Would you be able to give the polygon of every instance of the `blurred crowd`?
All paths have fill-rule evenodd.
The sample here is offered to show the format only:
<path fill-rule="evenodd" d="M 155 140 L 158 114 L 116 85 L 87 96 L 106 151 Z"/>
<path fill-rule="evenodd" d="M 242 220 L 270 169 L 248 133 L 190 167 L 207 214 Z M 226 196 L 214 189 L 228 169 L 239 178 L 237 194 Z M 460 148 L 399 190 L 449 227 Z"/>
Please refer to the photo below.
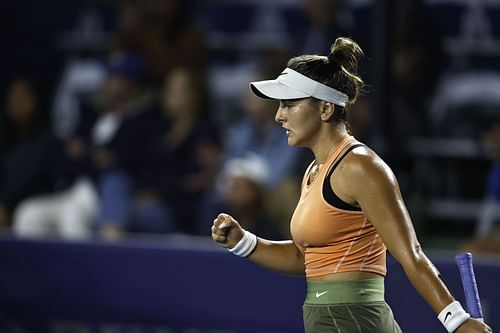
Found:
<path fill-rule="evenodd" d="M 0 59 L 5 66 L 0 82 L 3 98 L 0 110 L 0 228 L 21 237 L 61 237 L 67 239 L 103 238 L 113 240 L 139 233 L 157 234 L 176 233 L 207 235 L 217 213 L 223 211 L 234 215 L 245 228 L 270 239 L 289 238 L 288 222 L 297 201 L 301 176 L 312 155 L 305 150 L 288 147 L 285 132 L 273 121 L 277 104 L 254 97 L 248 89 L 248 81 L 273 78 L 283 69 L 288 58 L 298 54 L 328 54 L 330 45 L 337 36 L 350 36 L 359 42 L 367 56 L 361 67 L 369 89 L 349 113 L 352 134 L 384 155 L 392 166 L 412 207 L 428 195 L 464 197 L 464 192 L 426 186 L 425 179 L 434 179 L 437 171 L 414 142 L 414 138 L 469 139 L 480 147 L 472 153 L 477 163 L 471 170 L 480 174 L 472 196 L 483 203 L 472 228 L 465 232 L 480 239 L 493 235 L 500 197 L 499 156 L 500 100 L 500 61 L 500 27 L 500 3 L 487 8 L 450 1 L 453 9 L 419 0 L 393 2 L 387 7 L 375 1 L 307 0 L 225 1 L 141 0 L 76 0 L 71 12 L 64 12 L 65 1 L 6 1 L 2 7 L 6 46 Z M 382 54 L 387 60 L 382 81 L 373 60 Z M 381 20 L 388 20 L 385 35 L 376 36 L 375 31 Z M 386 90 L 384 104 L 376 104 L 375 95 Z M 454 154 L 453 145 L 441 148 Z M 435 141 L 423 150 L 432 151 Z M 458 18 L 441 15 L 454 12 Z"/>

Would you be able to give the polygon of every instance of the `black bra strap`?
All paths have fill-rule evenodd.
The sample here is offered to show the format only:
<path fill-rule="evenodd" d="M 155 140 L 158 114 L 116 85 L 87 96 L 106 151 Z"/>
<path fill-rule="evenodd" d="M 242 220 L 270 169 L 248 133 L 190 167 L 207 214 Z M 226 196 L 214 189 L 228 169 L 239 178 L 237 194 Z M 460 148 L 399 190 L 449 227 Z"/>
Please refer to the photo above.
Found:
<path fill-rule="evenodd" d="M 337 160 L 332 166 L 324 180 L 322 192 L 323 192 L 323 196 L 327 202 L 331 205 L 335 207 L 343 210 L 354 211 L 361 211 L 361 208 L 351 205 L 345 202 L 336 195 L 330 185 L 330 180 L 331 176 L 337 167 L 340 163 L 346 156 L 349 153 L 354 149 L 358 147 L 365 146 L 362 144 L 356 144 L 349 147 Z"/>

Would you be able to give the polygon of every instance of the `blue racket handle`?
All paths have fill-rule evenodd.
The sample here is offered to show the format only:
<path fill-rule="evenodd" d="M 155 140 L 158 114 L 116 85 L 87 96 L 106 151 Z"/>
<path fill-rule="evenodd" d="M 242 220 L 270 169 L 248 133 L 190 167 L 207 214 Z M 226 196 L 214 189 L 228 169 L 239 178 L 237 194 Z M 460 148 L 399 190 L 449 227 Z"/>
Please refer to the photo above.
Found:
<path fill-rule="evenodd" d="M 466 253 L 460 253 L 454 258 L 457 264 L 459 269 L 465 296 L 467 307 L 469 312 L 473 318 L 483 318 L 482 308 L 480 302 L 478 290 L 474 272 L 471 253 L 464 252 Z"/>

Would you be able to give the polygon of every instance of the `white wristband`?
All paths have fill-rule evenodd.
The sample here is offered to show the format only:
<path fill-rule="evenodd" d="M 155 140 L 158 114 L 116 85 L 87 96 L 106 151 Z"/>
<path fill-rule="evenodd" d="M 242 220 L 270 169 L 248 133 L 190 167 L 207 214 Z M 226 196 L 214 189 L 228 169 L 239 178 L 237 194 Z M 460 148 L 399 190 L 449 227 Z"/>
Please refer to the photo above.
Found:
<path fill-rule="evenodd" d="M 253 252 L 257 245 L 257 236 L 254 234 L 248 231 L 244 230 L 244 234 L 242 238 L 233 248 L 229 249 L 228 248 L 229 252 L 241 257 L 247 257 Z"/>
<path fill-rule="evenodd" d="M 439 313 L 438 318 L 445 327 L 449 333 L 453 332 L 469 318 L 470 318 L 470 314 L 466 312 L 458 301 L 454 301 L 447 306 Z"/>

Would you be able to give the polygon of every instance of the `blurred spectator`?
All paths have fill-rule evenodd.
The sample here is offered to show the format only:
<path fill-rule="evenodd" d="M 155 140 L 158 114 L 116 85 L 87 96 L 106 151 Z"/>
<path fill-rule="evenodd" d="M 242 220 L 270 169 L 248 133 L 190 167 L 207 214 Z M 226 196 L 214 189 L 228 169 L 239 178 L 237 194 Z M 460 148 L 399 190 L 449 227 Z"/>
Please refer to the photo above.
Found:
<path fill-rule="evenodd" d="M 201 72 L 183 67 L 170 71 L 166 78 L 162 94 L 162 109 L 164 120 L 162 140 L 151 147 L 150 167 L 144 179 L 151 184 L 157 183 L 163 196 L 172 206 L 181 231 L 188 232 L 193 232 L 196 222 L 199 217 L 197 210 L 207 190 L 213 187 L 215 176 L 220 163 L 221 147 L 218 135 L 213 126 L 208 112 L 208 99 L 205 79 Z"/>
<path fill-rule="evenodd" d="M 115 39 L 112 45 L 112 50 L 126 50 L 136 52 L 143 55 L 146 61 L 146 70 L 155 82 L 160 82 L 169 70 L 178 66 L 186 66 L 198 68 L 205 66 L 208 54 L 204 39 L 201 33 L 193 23 L 190 16 L 190 10 L 188 2 L 179 0 L 151 0 L 145 1 L 127 0 L 120 3 L 119 11 L 118 26 Z"/>
<path fill-rule="evenodd" d="M 463 250 L 475 252 L 492 253 L 500 253 L 500 232 L 498 228 L 495 228 L 495 224 L 500 218 L 500 118 L 498 118 L 489 125 L 484 137 L 486 145 L 490 148 L 494 155 L 494 159 L 491 165 L 487 180 L 485 194 L 478 218 L 475 237 L 463 244 Z"/>
<path fill-rule="evenodd" d="M 104 29 L 105 21 L 98 8 L 92 6 L 75 7 L 76 16 L 70 19 L 74 22 L 70 30 L 64 30 L 57 34 L 56 44 L 64 53 L 64 63 L 61 67 L 61 72 L 57 71 L 60 76 L 55 94 L 52 112 L 54 132 L 59 139 L 65 139 L 74 134 L 78 122 L 80 103 L 87 103 L 86 99 L 91 98 L 102 85 L 106 75 L 106 69 L 102 61 L 105 50 L 109 47 L 110 33 Z"/>
<path fill-rule="evenodd" d="M 141 80 L 143 76 L 143 59 L 131 54 L 114 54 L 109 59 L 107 66 L 108 74 L 95 104 L 80 110 L 80 125 L 74 135 L 64 143 L 64 161 L 59 182 L 63 187 L 57 192 L 29 199 L 21 204 L 15 215 L 15 232 L 20 235 L 27 236 L 58 235 L 68 238 L 80 238 L 90 236 L 92 229 L 92 225 L 99 211 L 99 199 L 96 188 L 116 169 L 134 172 L 137 163 L 141 158 L 141 127 L 148 114 L 144 112 L 148 104 L 148 99 L 141 88 Z M 101 196 L 104 208 L 110 197 Z"/>
<path fill-rule="evenodd" d="M 56 143 L 52 136 L 40 98 L 32 82 L 24 78 L 18 78 L 10 83 L 6 95 L 5 103 L 0 118 L 0 228 L 11 225 L 11 215 L 20 201 L 27 197 L 49 191 L 54 177 L 54 173 L 52 156 L 56 149 Z"/>
<path fill-rule="evenodd" d="M 157 116 L 154 126 L 148 129 L 150 140 L 143 147 L 145 156 L 140 165 L 137 178 L 132 180 L 133 186 L 127 188 L 127 197 L 131 198 L 136 197 L 144 208 L 147 204 L 151 209 L 144 209 L 147 214 L 159 216 L 157 212 L 170 210 L 172 214 L 173 222 L 156 231 L 177 231 L 190 233 L 194 232 L 195 223 L 198 218 L 198 207 L 204 195 L 205 191 L 213 186 L 214 178 L 218 167 L 221 150 L 217 134 L 211 124 L 210 118 L 207 113 L 207 100 L 205 82 L 201 72 L 183 67 L 179 67 L 171 70 L 165 77 L 163 88 L 160 95 L 160 111 Z M 122 178 L 123 185 L 127 180 Z M 122 192 L 120 199 L 124 196 Z"/>
<path fill-rule="evenodd" d="M 421 0 L 411 1 L 395 2 L 393 26 L 390 30 L 391 61 L 390 65 L 391 79 L 392 110 L 394 115 L 393 137 L 398 138 L 397 143 L 404 144 L 409 136 L 422 135 L 427 134 L 428 122 L 426 115 L 429 104 L 442 70 L 443 56 L 441 46 L 442 34 L 429 9 Z"/>
<path fill-rule="evenodd" d="M 277 226 L 269 217 L 265 208 L 264 202 L 266 199 L 265 191 L 267 182 L 270 180 L 270 174 L 271 168 L 262 158 L 255 154 L 249 153 L 246 156 L 229 160 L 225 165 L 218 181 L 218 189 L 219 193 L 223 199 L 223 203 L 219 211 L 226 211 L 237 219 L 245 229 L 257 233 L 264 238 L 273 239 L 278 239 L 284 236 L 279 231 Z"/>
<path fill-rule="evenodd" d="M 191 70 L 186 69 L 173 72 L 169 75 L 166 88 L 163 95 L 165 116 L 170 122 L 170 127 L 166 139 L 168 143 L 170 154 L 170 159 L 175 163 L 169 162 L 171 173 L 167 177 L 177 178 L 174 182 L 174 187 L 166 192 L 168 200 L 174 203 L 178 211 L 177 215 L 182 223 L 191 230 L 196 217 L 192 210 L 193 204 L 197 207 L 208 189 L 212 188 L 219 164 L 222 151 L 219 136 L 212 125 L 211 119 L 207 113 L 208 109 L 208 100 L 205 83 L 200 74 Z"/>
<path fill-rule="evenodd" d="M 59 139 L 66 139 L 73 134 L 79 122 L 79 111 L 81 104 L 86 102 L 85 98 L 91 98 L 102 85 L 106 75 L 106 70 L 102 64 L 98 59 L 89 57 L 89 58 L 72 59 L 67 62 L 64 68 L 62 77 L 57 88 L 54 100 L 53 111 L 53 121 L 55 133 Z"/>
<path fill-rule="evenodd" d="M 494 154 L 494 160 L 492 164 L 487 182 L 487 187 L 486 196 L 491 199 L 500 202 L 500 117 L 499 116 L 490 126 L 484 137 L 487 145 L 489 146 Z"/>

